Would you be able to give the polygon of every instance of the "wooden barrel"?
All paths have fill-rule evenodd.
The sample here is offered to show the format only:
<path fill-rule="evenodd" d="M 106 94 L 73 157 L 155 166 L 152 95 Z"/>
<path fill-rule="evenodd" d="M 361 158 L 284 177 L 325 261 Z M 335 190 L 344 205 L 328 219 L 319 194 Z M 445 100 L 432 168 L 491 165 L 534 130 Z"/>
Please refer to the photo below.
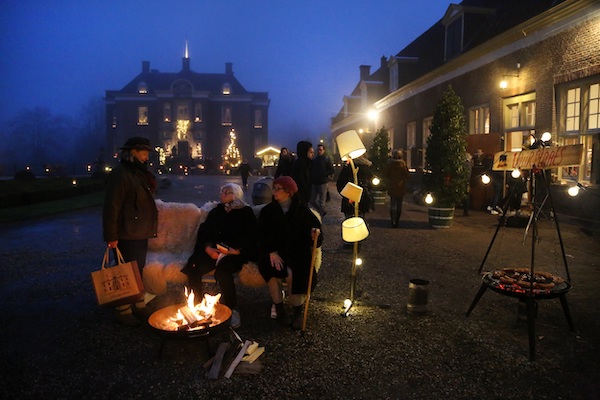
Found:
<path fill-rule="evenodd" d="M 387 195 L 385 191 L 373 191 L 372 193 L 373 201 L 375 205 L 381 205 L 385 204 Z"/>
<path fill-rule="evenodd" d="M 449 228 L 453 219 L 454 207 L 450 208 L 440 207 L 429 207 L 428 211 L 429 221 L 430 225 L 435 228 Z"/>

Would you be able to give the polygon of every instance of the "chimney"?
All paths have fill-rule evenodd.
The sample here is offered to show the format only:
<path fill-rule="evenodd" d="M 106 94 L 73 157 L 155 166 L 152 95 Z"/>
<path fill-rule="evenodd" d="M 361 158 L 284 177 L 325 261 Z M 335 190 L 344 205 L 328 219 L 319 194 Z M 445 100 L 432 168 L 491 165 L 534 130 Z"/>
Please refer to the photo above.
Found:
<path fill-rule="evenodd" d="M 187 57 L 183 57 L 182 60 L 182 71 L 185 72 L 189 72 L 190 70 L 190 58 Z"/>
<path fill-rule="evenodd" d="M 370 70 L 371 66 L 365 65 L 361 65 L 360 68 L 360 79 L 361 81 L 368 80 L 368 79 L 370 75 Z"/>
<path fill-rule="evenodd" d="M 380 68 L 382 69 L 387 68 L 387 58 L 384 56 L 382 56 L 380 60 Z"/>
<path fill-rule="evenodd" d="M 148 61 L 142 61 L 142 73 L 146 73 L 150 72 L 150 62 Z"/>
<path fill-rule="evenodd" d="M 225 65 L 225 73 L 229 75 L 233 75 L 232 64 L 231 62 L 226 62 Z"/>

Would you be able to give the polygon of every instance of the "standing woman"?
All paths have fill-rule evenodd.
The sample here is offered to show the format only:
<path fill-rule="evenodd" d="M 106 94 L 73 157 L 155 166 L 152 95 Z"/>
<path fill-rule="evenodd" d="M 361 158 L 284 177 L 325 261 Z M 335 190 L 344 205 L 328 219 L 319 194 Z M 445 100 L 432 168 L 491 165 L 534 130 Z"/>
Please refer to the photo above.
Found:
<path fill-rule="evenodd" d="M 289 176 L 282 176 L 275 179 L 273 183 L 273 201 L 265 206 L 261 211 L 259 217 L 259 265 L 260 273 L 268 284 L 270 293 L 277 312 L 277 317 L 281 322 L 286 322 L 286 316 L 280 284 L 280 279 L 285 279 L 291 292 L 290 301 L 294 311 L 291 327 L 297 331 L 302 328 L 304 304 L 308 290 L 308 284 L 312 258 L 312 248 L 314 239 L 318 234 L 317 247 L 322 246 L 323 236 L 320 231 L 321 227 L 320 221 L 304 202 L 297 196 L 298 188 L 295 181 Z M 312 284 L 317 285 L 316 273 L 314 271 Z"/>
<path fill-rule="evenodd" d="M 109 176 L 103 208 L 103 235 L 108 247 L 114 249 L 119 248 L 126 262 L 136 260 L 141 274 L 145 265 L 148 246 L 148 239 L 157 236 L 158 214 L 154 198 L 156 186 L 156 178 L 147 168 L 149 153 L 152 149 L 148 139 L 140 137 L 133 137 L 128 139 L 121 149 L 120 163 Z M 131 305 L 117 307 L 117 320 L 126 325 L 136 325 L 140 322 L 132 315 L 132 309 Z M 135 304 L 140 308 L 146 307 L 143 301 Z"/>
<path fill-rule="evenodd" d="M 402 158 L 401 150 L 395 149 L 392 153 L 392 158 L 388 160 L 388 161 L 384 168 L 384 177 L 387 187 L 387 191 L 390 198 L 390 211 L 391 223 L 393 228 L 398 228 L 401 215 L 403 198 L 406 192 L 406 184 L 409 178 L 409 174 L 406 162 Z"/>
<path fill-rule="evenodd" d="M 220 202 L 209 213 L 205 221 L 200 225 L 194 250 L 182 272 L 188 276 L 190 287 L 198 297 L 202 292 L 202 275 L 215 270 L 214 276 L 220 287 L 222 295 L 220 302 L 233 310 L 230 324 L 234 329 L 241 325 L 239 313 L 236 309 L 237 303 L 237 297 L 233 274 L 241 270 L 244 263 L 256 259 L 256 219 L 252 208 L 245 203 L 243 189 L 235 183 L 229 183 L 222 187 L 220 194 Z"/>

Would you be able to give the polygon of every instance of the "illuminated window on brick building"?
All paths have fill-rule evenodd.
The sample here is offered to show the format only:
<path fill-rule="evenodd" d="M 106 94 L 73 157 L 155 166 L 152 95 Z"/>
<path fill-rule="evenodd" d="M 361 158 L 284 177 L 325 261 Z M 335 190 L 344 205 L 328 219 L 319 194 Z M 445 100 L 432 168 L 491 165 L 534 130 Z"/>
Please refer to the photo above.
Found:
<path fill-rule="evenodd" d="M 148 125 L 148 107 L 144 106 L 140 107 L 138 107 L 138 120 L 137 124 L 140 125 Z"/>
<path fill-rule="evenodd" d="M 201 122 L 202 122 L 202 104 L 200 103 L 196 103 L 194 109 L 195 110 L 194 117 L 194 122 L 198 123 Z"/>
<path fill-rule="evenodd" d="M 171 122 L 171 107 L 170 103 L 165 103 L 163 109 L 163 118 L 164 122 Z"/>
<path fill-rule="evenodd" d="M 580 88 L 576 88 L 568 90 L 567 95 L 566 122 L 566 131 L 579 131 L 580 105 Z"/>
<path fill-rule="evenodd" d="M 600 128 L 600 84 L 591 84 L 589 91 L 590 95 L 589 106 L 588 129 L 596 129 Z"/>
<path fill-rule="evenodd" d="M 232 124 L 232 111 L 231 106 L 223 106 L 222 108 L 222 112 L 221 125 L 224 126 L 231 126 Z"/>
<path fill-rule="evenodd" d="M 476 107 L 469 110 L 469 134 L 473 135 L 480 134 L 490 134 L 490 109 L 486 105 L 481 107 Z"/>

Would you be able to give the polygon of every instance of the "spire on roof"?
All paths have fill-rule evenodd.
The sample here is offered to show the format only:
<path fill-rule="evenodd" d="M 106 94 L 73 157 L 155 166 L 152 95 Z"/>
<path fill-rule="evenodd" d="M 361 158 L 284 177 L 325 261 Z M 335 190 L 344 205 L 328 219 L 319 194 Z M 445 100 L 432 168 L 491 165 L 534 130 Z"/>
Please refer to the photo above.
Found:
<path fill-rule="evenodd" d="M 186 34 L 185 45 L 185 51 L 184 58 L 189 58 L 188 43 L 187 35 Z"/>

